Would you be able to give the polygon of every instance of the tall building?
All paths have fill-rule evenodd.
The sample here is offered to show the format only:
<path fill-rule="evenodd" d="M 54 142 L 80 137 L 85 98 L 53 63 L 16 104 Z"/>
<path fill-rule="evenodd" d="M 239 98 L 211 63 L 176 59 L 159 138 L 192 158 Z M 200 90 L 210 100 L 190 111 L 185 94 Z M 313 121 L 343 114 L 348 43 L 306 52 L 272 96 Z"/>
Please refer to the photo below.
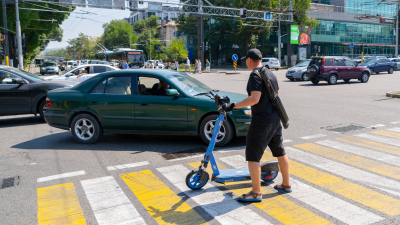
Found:
<path fill-rule="evenodd" d="M 319 0 L 318 3 L 311 3 L 310 8 L 309 16 L 317 19 L 319 25 L 312 29 L 311 42 L 311 53 L 317 53 L 325 55 L 351 55 L 350 43 L 355 46 L 353 54 L 358 55 L 362 53 L 370 55 L 391 55 L 395 54 L 395 27 L 396 5 L 378 0 Z"/>

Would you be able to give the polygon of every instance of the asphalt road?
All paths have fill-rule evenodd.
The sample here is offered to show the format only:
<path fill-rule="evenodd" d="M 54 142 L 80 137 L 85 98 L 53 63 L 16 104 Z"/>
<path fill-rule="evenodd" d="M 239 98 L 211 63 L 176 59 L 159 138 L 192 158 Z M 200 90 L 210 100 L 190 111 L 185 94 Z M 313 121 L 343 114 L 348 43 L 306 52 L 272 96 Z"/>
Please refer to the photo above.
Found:
<path fill-rule="evenodd" d="M 317 85 L 301 81 L 291 82 L 285 78 L 285 70 L 276 71 L 280 88 L 280 95 L 290 118 L 290 126 L 283 134 L 286 149 L 291 162 L 293 194 L 277 195 L 272 187 L 280 181 L 280 174 L 273 184 L 263 184 L 264 204 L 238 204 L 233 198 L 248 191 L 249 182 L 223 186 L 212 182 L 203 190 L 195 192 L 185 190 L 184 179 L 193 162 L 201 161 L 201 157 L 191 157 L 173 161 L 165 160 L 161 154 L 206 147 L 199 137 L 130 135 L 126 134 L 106 134 L 100 142 L 89 145 L 76 144 L 70 132 L 50 127 L 38 118 L 30 115 L 0 117 L 0 179 L 18 177 L 14 187 L 0 188 L 0 224 L 65 224 L 74 222 L 92 224 L 116 224 L 123 221 L 127 224 L 201 224 L 207 222 L 211 224 L 290 224 L 311 224 L 331 222 L 337 224 L 400 224 L 400 163 L 400 136 L 400 99 L 385 98 L 386 91 L 400 90 L 400 73 L 372 75 L 368 83 L 363 84 L 355 80 L 347 84 L 341 81 L 336 85 L 328 85 L 325 81 Z M 242 69 L 240 74 L 209 73 L 192 75 L 214 89 L 236 92 L 245 94 L 249 72 Z M 234 168 L 244 163 L 245 136 L 234 140 L 229 145 L 215 153 L 221 167 Z"/>

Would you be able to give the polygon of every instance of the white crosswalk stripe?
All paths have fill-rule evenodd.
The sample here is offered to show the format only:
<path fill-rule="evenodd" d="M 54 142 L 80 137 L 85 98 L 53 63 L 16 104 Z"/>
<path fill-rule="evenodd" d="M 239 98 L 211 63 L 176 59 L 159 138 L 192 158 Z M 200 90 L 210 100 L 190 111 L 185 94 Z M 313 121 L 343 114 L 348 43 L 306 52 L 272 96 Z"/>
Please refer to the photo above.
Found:
<path fill-rule="evenodd" d="M 121 189 L 117 183 L 112 176 L 104 177 L 86 180 L 81 181 L 82 186 L 84 191 L 99 225 L 103 225 L 116 224 L 120 225 L 125 224 L 145 225 L 146 224 L 144 220 Z"/>
<path fill-rule="evenodd" d="M 318 156 L 296 149 L 292 147 L 285 147 L 285 150 L 291 158 L 297 161 L 311 165 L 314 167 L 318 168 L 348 179 L 350 180 L 357 181 L 365 185 L 376 188 L 383 191 L 390 193 L 397 196 L 400 196 L 400 182 L 396 181 L 367 172 L 362 170 Z"/>
<path fill-rule="evenodd" d="M 386 130 L 389 131 L 400 133 L 400 127 L 397 127 L 388 129 Z"/>
<path fill-rule="evenodd" d="M 208 213 L 220 223 L 229 225 L 240 224 L 254 224 L 265 225 L 270 223 L 259 215 L 248 208 L 244 205 L 238 202 L 208 182 L 201 190 L 192 190 L 187 187 L 184 178 L 191 171 L 182 165 L 176 165 L 162 168 L 158 168 L 156 169 L 181 191 L 188 196 L 198 204 Z"/>
<path fill-rule="evenodd" d="M 386 144 L 393 145 L 399 147 L 400 147 L 400 140 L 398 139 L 391 138 L 387 137 L 370 134 L 358 134 L 354 136 L 362 138 L 369 140 L 378 142 Z"/>
<path fill-rule="evenodd" d="M 291 177 L 291 185 L 293 190 L 296 190 L 288 195 L 305 203 L 313 207 L 318 210 L 327 214 L 345 223 L 350 224 L 368 224 L 377 222 L 385 219 L 381 217 L 345 201 L 315 188 L 297 180 Z M 220 158 L 220 160 L 229 165 L 235 168 L 247 167 L 247 163 L 244 157 L 239 155 L 235 155 L 227 157 Z M 275 181 L 275 183 L 282 183 L 281 176 L 278 176 Z"/>
<path fill-rule="evenodd" d="M 396 166 L 400 166 L 400 157 L 378 151 L 372 150 L 367 148 L 354 146 L 331 140 L 323 140 L 325 141 L 321 141 L 315 142 L 318 144 L 335 149 L 346 152 L 369 158 L 387 163 Z"/>

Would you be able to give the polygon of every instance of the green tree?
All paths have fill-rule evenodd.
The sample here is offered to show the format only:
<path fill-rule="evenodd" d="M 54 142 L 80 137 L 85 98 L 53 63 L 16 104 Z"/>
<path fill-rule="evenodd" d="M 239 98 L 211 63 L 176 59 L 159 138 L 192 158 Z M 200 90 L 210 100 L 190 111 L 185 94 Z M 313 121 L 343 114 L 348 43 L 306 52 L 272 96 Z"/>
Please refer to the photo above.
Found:
<path fill-rule="evenodd" d="M 50 41 L 49 39 L 54 39 L 57 41 L 62 41 L 62 30 L 59 25 L 69 16 L 69 13 L 50 12 L 26 10 L 20 9 L 19 12 L 21 28 L 21 33 L 25 34 L 26 44 L 23 48 L 24 68 L 28 64 L 32 63 L 33 59 L 40 53 L 40 51 L 46 47 Z M 45 7 L 61 11 L 73 11 L 76 7 L 68 6 L 59 6 L 54 4 L 41 2 L 35 2 L 35 6 L 34 4 L 26 2 L 19 5 L 20 8 L 27 8 L 42 9 Z M 9 30 L 16 31 L 16 13 L 14 4 L 7 4 L 7 25 Z M 12 47 L 14 44 L 14 35 L 9 32 L 9 42 L 10 46 L 9 51 L 11 60 L 17 56 L 16 49 Z M 0 24 L 3 24 L 3 17 L 0 15 Z M 14 60 L 14 65 L 16 65 L 18 60 Z M 53 22 L 42 20 L 49 20 L 54 19 Z"/>
<path fill-rule="evenodd" d="M 111 50 L 116 47 L 125 47 L 129 48 L 131 44 L 135 44 L 137 41 L 137 35 L 133 32 L 133 28 L 129 23 L 124 20 L 113 20 L 109 23 L 107 23 L 103 24 L 104 32 L 102 36 L 102 42 L 103 44 L 106 48 Z"/>
<path fill-rule="evenodd" d="M 158 23 L 158 17 L 153 15 L 148 18 L 144 20 L 139 21 L 134 23 L 134 29 L 138 37 L 137 41 L 138 43 L 137 49 L 143 50 L 145 54 L 149 56 L 151 52 L 151 57 L 153 58 L 158 56 L 158 53 L 155 53 L 154 48 L 154 44 L 160 44 L 158 35 L 157 31 Z"/>
<path fill-rule="evenodd" d="M 188 54 L 188 52 L 186 48 L 185 49 L 185 44 L 183 40 L 181 39 L 177 39 L 176 41 L 173 39 L 172 39 L 169 46 L 167 47 L 163 46 L 163 48 L 162 48 L 165 53 L 167 59 L 171 61 L 177 60 L 181 60 L 185 59 Z"/>

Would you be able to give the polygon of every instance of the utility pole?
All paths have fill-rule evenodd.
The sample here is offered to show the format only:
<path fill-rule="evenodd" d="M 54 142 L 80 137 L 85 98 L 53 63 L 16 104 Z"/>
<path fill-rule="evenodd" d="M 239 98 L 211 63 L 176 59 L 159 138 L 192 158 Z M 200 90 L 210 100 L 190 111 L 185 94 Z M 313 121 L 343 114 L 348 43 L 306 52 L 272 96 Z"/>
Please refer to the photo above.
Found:
<path fill-rule="evenodd" d="M 17 39 L 18 55 L 19 65 L 19 69 L 23 70 L 24 69 L 23 64 L 22 48 L 21 37 L 21 28 L 20 26 L 19 15 L 18 0 L 15 0 L 16 16 L 16 23 Z"/>
<path fill-rule="evenodd" d="M 281 16 L 279 13 L 278 22 L 278 59 L 281 65 L 281 31 L 280 22 Z M 281 5 L 281 1 L 279 0 L 279 11 L 280 13 Z"/>
<path fill-rule="evenodd" d="M 398 41 L 399 37 L 398 34 L 399 36 L 399 3 L 397 0 L 396 7 L 396 39 L 395 54 L 396 59 L 398 56 L 398 52 L 399 48 L 398 50 L 399 43 Z"/>
<path fill-rule="evenodd" d="M 3 20 L 4 33 L 5 37 L 4 50 L 4 60 L 6 60 L 6 56 L 7 58 L 9 55 L 9 50 L 8 35 L 7 18 L 6 9 L 6 5 L 5 0 L 2 0 L 2 4 Z"/>

